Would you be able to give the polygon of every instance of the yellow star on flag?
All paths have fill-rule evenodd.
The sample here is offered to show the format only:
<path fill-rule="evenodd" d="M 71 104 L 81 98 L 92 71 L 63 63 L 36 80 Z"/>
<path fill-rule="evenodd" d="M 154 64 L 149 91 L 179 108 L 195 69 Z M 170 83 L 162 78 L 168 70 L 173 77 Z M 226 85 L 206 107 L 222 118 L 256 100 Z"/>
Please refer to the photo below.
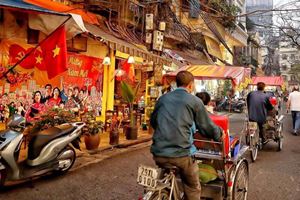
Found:
<path fill-rule="evenodd" d="M 37 63 L 41 64 L 43 59 L 42 56 L 41 58 L 39 54 L 38 57 L 34 58 L 36 59 L 36 63 Z"/>
<path fill-rule="evenodd" d="M 56 45 L 55 49 L 51 52 L 53 52 L 53 58 L 55 58 L 58 54 L 59 56 L 60 50 L 60 48 Z"/>

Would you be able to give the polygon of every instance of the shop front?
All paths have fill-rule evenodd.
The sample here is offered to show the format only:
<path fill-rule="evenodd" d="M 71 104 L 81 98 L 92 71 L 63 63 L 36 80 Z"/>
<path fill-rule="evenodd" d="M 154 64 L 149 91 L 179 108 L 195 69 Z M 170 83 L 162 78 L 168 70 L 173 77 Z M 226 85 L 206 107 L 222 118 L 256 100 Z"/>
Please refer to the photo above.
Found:
<path fill-rule="evenodd" d="M 164 81 L 166 84 L 170 84 L 173 82 L 176 75 L 179 71 L 187 70 L 193 74 L 196 80 L 195 83 L 196 88 L 196 92 L 204 91 L 208 91 L 211 95 L 216 96 L 224 94 L 224 88 L 228 86 L 228 80 L 230 80 L 229 84 L 231 88 L 237 89 L 244 85 L 244 82 L 248 81 L 250 77 L 250 69 L 242 67 L 228 66 L 203 65 L 202 65 L 196 65 L 192 66 L 188 66 L 181 68 L 177 71 L 169 73 L 164 76 Z"/>
<path fill-rule="evenodd" d="M 95 111 L 94 115 L 100 116 L 102 112 L 102 102 L 104 78 L 105 75 L 104 70 L 103 59 L 109 53 L 107 45 L 96 40 L 86 34 L 87 31 L 82 21 L 80 16 L 57 13 L 31 5 L 24 3 L 11 1 L 9 5 L 5 2 L 0 4 L 0 10 L 2 6 L 8 9 L 1 9 L 4 15 L 0 28 L 5 31 L 1 32 L 0 49 L 0 86 L 1 104 L 6 105 L 21 104 L 25 111 L 32 105 L 33 101 L 32 94 L 39 90 L 43 99 L 47 94 L 47 85 L 51 85 L 52 89 L 57 88 L 61 95 L 60 101 L 61 105 L 57 103 L 57 107 L 64 106 L 71 92 L 78 95 L 79 103 L 83 110 L 91 110 Z M 11 114 L 4 111 L 1 115 L 8 117 Z M 54 23 L 48 24 L 49 20 Z"/>

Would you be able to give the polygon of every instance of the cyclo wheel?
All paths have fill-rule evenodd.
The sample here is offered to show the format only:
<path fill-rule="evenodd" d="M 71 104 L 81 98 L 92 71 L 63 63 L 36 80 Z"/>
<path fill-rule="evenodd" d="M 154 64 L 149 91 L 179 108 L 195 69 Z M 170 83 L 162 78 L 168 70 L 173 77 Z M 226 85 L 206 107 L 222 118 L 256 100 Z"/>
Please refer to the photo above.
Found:
<path fill-rule="evenodd" d="M 161 190 L 160 195 L 159 197 L 159 191 L 155 191 L 148 200 L 169 200 L 170 192 L 170 191 L 166 189 L 162 189 L 164 190 Z M 173 200 L 173 197 L 172 198 Z"/>
<path fill-rule="evenodd" d="M 256 136 L 257 138 L 257 133 L 255 133 L 254 137 L 249 136 L 249 141 L 251 149 L 251 158 L 252 162 L 255 162 L 256 158 L 257 160 L 258 150 L 257 140 Z"/>
<path fill-rule="evenodd" d="M 245 161 L 242 161 L 236 172 L 236 174 L 234 180 L 232 195 L 232 199 L 235 200 L 247 200 L 248 192 L 249 178 L 249 174 L 248 167 Z"/>

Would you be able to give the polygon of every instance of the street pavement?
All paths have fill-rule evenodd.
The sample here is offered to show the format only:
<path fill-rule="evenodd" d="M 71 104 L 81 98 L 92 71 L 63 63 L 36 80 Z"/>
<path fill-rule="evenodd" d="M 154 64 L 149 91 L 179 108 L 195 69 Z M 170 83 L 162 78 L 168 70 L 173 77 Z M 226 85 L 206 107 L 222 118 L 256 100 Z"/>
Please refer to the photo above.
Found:
<path fill-rule="evenodd" d="M 136 184 L 136 180 L 137 168 L 139 164 L 154 165 L 149 149 L 150 142 L 130 147 L 130 151 L 117 154 L 113 157 L 108 157 L 100 162 L 72 171 L 63 176 L 57 177 L 48 176 L 41 179 L 6 188 L 0 194 L 0 199 L 11 200 L 23 199 L 26 200 L 136 200 L 143 193 L 143 188 Z M 284 125 L 284 144 L 282 152 L 277 152 L 277 147 L 276 143 L 270 143 L 265 146 L 263 150 L 259 152 L 258 157 L 256 162 L 250 164 L 249 200 L 300 200 L 300 136 L 294 136 L 289 133 L 291 126 L 290 114 L 285 118 Z M 232 114 L 230 117 L 230 129 L 232 134 L 239 134 L 243 127 L 243 123 L 245 116 L 242 114 Z"/>

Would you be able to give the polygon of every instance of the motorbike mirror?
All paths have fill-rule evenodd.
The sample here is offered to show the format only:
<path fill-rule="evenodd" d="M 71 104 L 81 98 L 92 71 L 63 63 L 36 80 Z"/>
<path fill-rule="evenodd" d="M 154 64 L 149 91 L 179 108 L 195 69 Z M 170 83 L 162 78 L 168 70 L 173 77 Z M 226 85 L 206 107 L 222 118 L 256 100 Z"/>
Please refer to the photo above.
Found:
<path fill-rule="evenodd" d="M 8 121 L 7 124 L 7 126 L 12 128 L 17 127 L 23 127 L 25 126 L 25 122 L 26 122 L 24 117 L 18 114 L 14 114 Z"/>

